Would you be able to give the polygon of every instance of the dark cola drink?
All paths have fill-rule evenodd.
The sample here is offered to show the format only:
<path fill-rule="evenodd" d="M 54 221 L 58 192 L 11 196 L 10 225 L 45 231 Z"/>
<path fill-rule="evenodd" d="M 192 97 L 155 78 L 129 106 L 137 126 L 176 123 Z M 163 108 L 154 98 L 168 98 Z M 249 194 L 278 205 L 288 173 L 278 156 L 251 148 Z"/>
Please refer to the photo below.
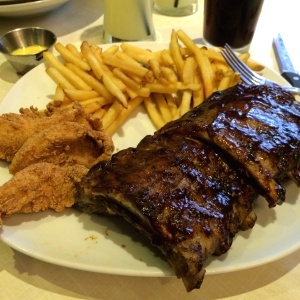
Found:
<path fill-rule="evenodd" d="M 233 48 L 237 50 L 247 50 L 252 40 L 263 4 L 263 0 L 205 0 L 204 9 L 204 28 L 203 35 L 205 42 L 214 46 L 224 46 L 226 42 Z"/>

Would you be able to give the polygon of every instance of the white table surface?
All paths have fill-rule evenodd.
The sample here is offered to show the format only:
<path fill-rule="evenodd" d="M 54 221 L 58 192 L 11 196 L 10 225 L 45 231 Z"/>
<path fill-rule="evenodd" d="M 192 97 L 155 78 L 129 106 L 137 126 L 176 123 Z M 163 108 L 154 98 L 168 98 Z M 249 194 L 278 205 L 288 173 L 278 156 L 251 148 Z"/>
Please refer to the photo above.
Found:
<path fill-rule="evenodd" d="M 100 274 L 70 269 L 40 261 L 15 251 L 0 241 L 0 299 L 23 299 L 124 299 L 203 299 L 207 300 L 216 299 L 271 299 L 275 300 L 288 299 L 298 299 L 300 295 L 300 250 L 276 261 L 257 267 L 246 270 L 223 274 L 206 276 L 201 289 L 187 294 L 181 281 L 175 278 L 148 278 Z M 10 18 L 0 17 L 0 34 L 15 28 L 27 26 L 41 26 L 51 30 L 57 34 L 59 42 L 80 44 L 84 40 L 97 44 L 101 43 L 103 17 L 103 0 L 73 0 L 51 12 L 41 15 L 28 17 Z M 250 50 L 253 58 L 278 72 L 271 43 L 274 35 L 278 32 L 282 34 L 292 57 L 296 68 L 300 69 L 300 44 L 298 19 L 299 13 L 297 0 L 266 0 Z M 199 0 L 199 8 L 197 13 L 188 17 L 168 17 L 154 13 L 154 24 L 157 34 L 158 41 L 169 41 L 171 29 L 182 29 L 195 39 L 202 37 L 203 0 Z M 19 78 L 1 54 L 0 59 L 0 102 Z"/>

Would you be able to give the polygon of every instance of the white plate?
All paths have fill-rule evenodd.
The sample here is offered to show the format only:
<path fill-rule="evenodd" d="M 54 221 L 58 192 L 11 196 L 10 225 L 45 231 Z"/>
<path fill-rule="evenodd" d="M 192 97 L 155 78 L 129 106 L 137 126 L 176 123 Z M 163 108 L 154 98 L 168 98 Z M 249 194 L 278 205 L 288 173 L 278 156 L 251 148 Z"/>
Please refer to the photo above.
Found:
<path fill-rule="evenodd" d="M 30 256 L 52 263 L 77 269 L 113 274 L 143 276 L 170 276 L 174 273 L 157 250 L 147 241 L 122 220 L 96 215 L 83 214 L 73 209 L 68 209 L 61 213 L 47 212 L 32 214 L 18 214 L 4 219 L 4 225 L 0 233 L 1 239 L 13 248 Z M 211 258 L 207 264 L 207 274 L 228 272 L 252 267 L 269 262 L 284 256 L 298 249 L 300 245 L 300 216 L 299 191 L 292 182 L 287 188 L 287 199 L 285 204 L 274 209 L 268 209 L 265 199 L 260 199 L 255 210 L 258 216 L 257 223 L 253 229 L 237 235 L 232 247 L 228 253 L 218 258 Z M 0 113 L 11 112 L 18 112 L 19 107 L 28 107 L 33 104 L 42 109 L 54 93 L 55 84 L 46 76 L 43 63 L 27 74 L 17 82 L 4 99 L 0 107 Z M 146 134 L 152 134 L 154 129 L 144 110 L 141 107 L 113 138 L 115 145 L 118 150 L 136 145 Z M 268 69 L 264 69 L 263 75 L 280 83 L 286 83 L 281 76 Z M 2 162 L 0 166 L 0 185 L 10 178 L 6 164 Z M 140 43 L 141 46 L 156 50 L 167 46 L 154 43 Z"/>
<path fill-rule="evenodd" d="M 0 16 L 5 17 L 12 17 L 25 16 L 34 15 L 38 14 L 45 13 L 54 9 L 69 1 L 70 0 L 42 0 L 38 1 L 34 1 L 23 3 L 10 4 L 4 5 L 0 5 Z"/>

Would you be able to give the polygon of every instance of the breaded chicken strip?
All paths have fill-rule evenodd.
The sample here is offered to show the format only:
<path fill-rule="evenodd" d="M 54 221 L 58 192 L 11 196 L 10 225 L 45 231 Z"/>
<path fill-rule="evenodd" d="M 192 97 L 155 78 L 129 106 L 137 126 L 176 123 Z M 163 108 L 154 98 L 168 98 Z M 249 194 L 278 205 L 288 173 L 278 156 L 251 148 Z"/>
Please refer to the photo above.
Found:
<path fill-rule="evenodd" d="M 78 165 L 70 167 L 62 167 L 49 163 L 42 162 L 31 165 L 17 173 L 13 178 L 0 187 L 0 228 L 2 224 L 1 217 L 8 216 L 17 212 L 27 213 L 43 211 L 47 209 L 52 209 L 58 212 L 73 205 L 75 201 L 76 191 L 76 183 L 81 181 L 82 177 L 87 173 L 88 168 Z"/>
<path fill-rule="evenodd" d="M 29 137 L 15 155 L 9 167 L 11 173 L 14 174 L 19 171 L 30 165 L 41 161 L 46 162 L 50 162 L 57 165 L 64 166 L 82 165 L 88 168 L 90 168 L 96 163 L 104 159 L 109 159 L 113 151 L 113 144 L 110 136 L 109 136 L 102 131 L 94 130 L 89 123 L 63 122 L 54 125 L 40 132 Z"/>
<path fill-rule="evenodd" d="M 32 107 L 29 109 L 21 109 L 20 114 L 14 113 L 8 113 L 0 116 L 0 159 L 11 161 L 16 153 L 27 139 L 31 135 L 38 133 L 45 129 L 55 124 L 65 121 L 77 121 L 84 117 L 85 115 L 84 111 L 81 105 L 76 104 L 71 108 L 56 110 L 48 116 L 43 115 L 38 112 L 38 110 Z"/>

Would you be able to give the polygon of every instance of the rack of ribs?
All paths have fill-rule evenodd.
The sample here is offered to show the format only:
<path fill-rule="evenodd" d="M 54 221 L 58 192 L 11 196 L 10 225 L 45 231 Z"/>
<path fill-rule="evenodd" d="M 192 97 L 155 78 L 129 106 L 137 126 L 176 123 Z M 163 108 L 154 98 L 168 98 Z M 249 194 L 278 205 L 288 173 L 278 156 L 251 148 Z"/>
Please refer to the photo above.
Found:
<path fill-rule="evenodd" d="M 188 292 L 200 287 L 205 273 L 205 260 L 212 255 L 220 255 L 228 251 L 238 231 L 252 228 L 257 220 L 252 208 L 259 194 L 265 196 L 271 208 L 285 200 L 285 191 L 282 185 L 290 176 L 299 184 L 300 134 L 300 105 L 292 95 L 275 86 L 248 86 L 240 84 L 225 91 L 215 93 L 201 105 L 184 115 L 181 119 L 171 122 L 151 136 L 146 136 L 136 147 L 123 150 L 113 155 L 111 160 L 102 162 L 94 166 L 80 184 L 80 196 L 77 202 L 78 209 L 88 212 L 122 216 L 162 251 L 178 278 L 182 278 Z"/>

